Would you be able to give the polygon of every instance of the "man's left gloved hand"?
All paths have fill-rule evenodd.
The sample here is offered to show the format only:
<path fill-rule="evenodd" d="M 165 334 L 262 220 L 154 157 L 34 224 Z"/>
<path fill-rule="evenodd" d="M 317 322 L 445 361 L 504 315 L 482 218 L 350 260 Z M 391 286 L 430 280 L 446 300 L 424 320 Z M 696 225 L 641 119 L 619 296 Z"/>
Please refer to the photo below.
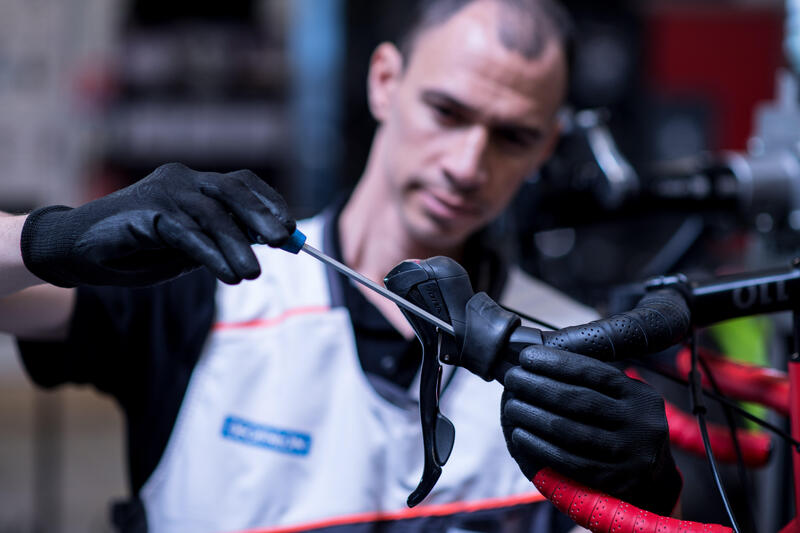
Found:
<path fill-rule="evenodd" d="M 671 514 L 679 496 L 683 482 L 669 450 L 669 436 L 663 400 L 649 385 L 628 377 L 621 371 L 605 363 L 585 356 L 540 345 L 530 345 L 520 353 L 520 366 L 513 367 L 505 373 L 501 422 L 509 451 L 529 480 L 542 468 L 547 467 L 593 488 L 601 490 L 644 509 L 664 515 Z"/>

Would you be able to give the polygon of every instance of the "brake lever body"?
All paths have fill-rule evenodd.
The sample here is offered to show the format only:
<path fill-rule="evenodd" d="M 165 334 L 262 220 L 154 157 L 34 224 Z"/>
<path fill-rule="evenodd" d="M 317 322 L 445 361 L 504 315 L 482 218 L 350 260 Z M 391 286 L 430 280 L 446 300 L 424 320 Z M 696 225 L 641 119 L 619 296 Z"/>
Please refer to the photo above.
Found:
<path fill-rule="evenodd" d="M 441 391 L 442 367 L 439 360 L 446 361 L 459 352 L 455 337 L 444 335 L 440 329 L 401 308 L 422 346 L 419 401 L 424 453 L 424 462 L 422 475 L 418 485 L 408 498 L 407 503 L 410 508 L 419 504 L 433 489 L 452 450 L 455 437 L 455 427 L 439 410 L 439 395 Z M 463 329 L 465 304 L 473 293 L 467 272 L 456 262 L 444 257 L 436 257 L 423 261 L 405 261 L 396 266 L 385 278 L 384 283 L 388 289 L 457 328 Z"/>

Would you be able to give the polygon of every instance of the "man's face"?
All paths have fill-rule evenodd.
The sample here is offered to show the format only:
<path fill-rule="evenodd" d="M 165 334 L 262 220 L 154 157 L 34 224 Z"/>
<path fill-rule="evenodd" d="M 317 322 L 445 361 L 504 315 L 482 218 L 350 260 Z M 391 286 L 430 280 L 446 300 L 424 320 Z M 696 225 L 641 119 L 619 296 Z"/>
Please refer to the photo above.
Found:
<path fill-rule="evenodd" d="M 556 41 L 550 42 L 536 59 L 528 59 L 503 45 L 497 37 L 498 5 L 489 1 L 477 1 L 464 8 L 444 23 L 421 33 L 410 56 L 394 79 L 388 74 L 376 90 L 385 89 L 384 100 L 371 100 L 373 111 L 381 124 L 383 139 L 378 165 L 388 182 L 391 205 L 399 210 L 400 220 L 412 238 L 431 246 L 456 246 L 499 214 L 507 205 L 525 178 L 531 175 L 549 154 L 557 133 L 555 116 L 565 91 L 566 71 L 563 53 Z M 371 73 L 371 92 L 376 91 L 373 81 L 378 78 Z M 378 57 L 373 59 L 373 69 L 380 66 Z M 398 51 L 391 48 L 383 51 L 390 54 Z"/>

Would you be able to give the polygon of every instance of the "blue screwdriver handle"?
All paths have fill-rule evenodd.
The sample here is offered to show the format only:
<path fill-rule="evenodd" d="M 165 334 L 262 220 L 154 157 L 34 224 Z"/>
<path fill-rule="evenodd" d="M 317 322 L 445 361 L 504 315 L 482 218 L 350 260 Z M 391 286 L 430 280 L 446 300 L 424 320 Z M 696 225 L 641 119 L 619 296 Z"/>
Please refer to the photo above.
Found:
<path fill-rule="evenodd" d="M 286 251 L 296 254 L 300 252 L 304 245 L 306 241 L 307 237 L 300 230 L 296 229 L 290 237 L 280 248 Z"/>
<path fill-rule="evenodd" d="M 296 229 L 289 238 L 280 248 L 294 254 L 298 254 L 302 250 L 307 238 L 302 232 Z M 258 234 L 248 228 L 245 228 L 247 234 L 251 242 L 257 244 L 266 244 L 266 241 Z"/>

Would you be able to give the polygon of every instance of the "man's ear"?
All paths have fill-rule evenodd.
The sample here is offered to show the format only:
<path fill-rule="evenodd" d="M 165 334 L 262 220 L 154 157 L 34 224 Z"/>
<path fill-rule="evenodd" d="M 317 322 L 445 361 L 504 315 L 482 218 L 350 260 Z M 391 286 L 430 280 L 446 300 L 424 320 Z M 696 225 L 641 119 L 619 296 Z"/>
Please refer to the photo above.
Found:
<path fill-rule="evenodd" d="M 401 53 L 394 44 L 386 42 L 381 44 L 376 48 L 371 57 L 368 78 L 368 100 L 370 111 L 376 121 L 383 122 L 388 115 L 398 84 L 403 73 L 403 58 Z"/>

